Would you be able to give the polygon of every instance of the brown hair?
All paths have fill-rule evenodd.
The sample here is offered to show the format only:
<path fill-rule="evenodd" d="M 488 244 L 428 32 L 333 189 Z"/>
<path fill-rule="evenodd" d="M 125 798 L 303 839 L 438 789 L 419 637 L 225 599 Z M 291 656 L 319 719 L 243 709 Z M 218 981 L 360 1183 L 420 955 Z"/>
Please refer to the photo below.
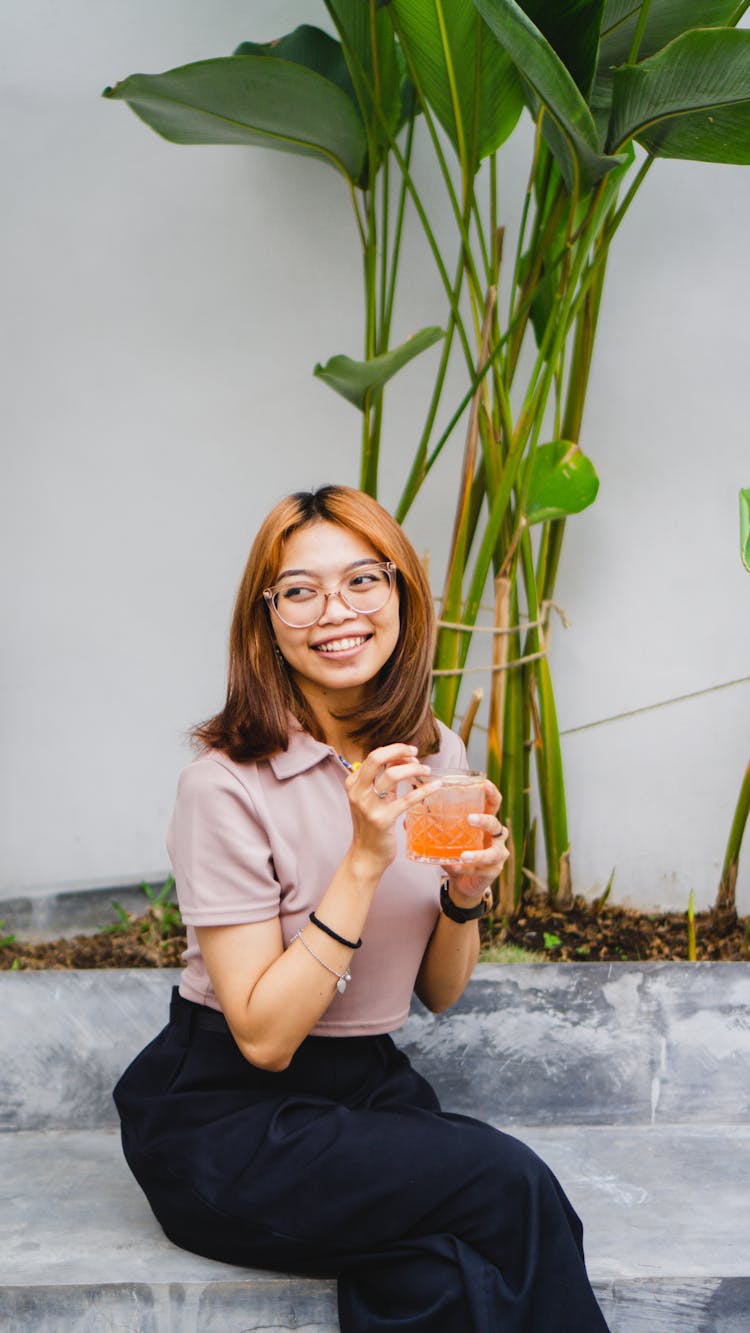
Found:
<path fill-rule="evenodd" d="M 288 747 L 290 711 L 308 733 L 323 741 L 320 727 L 277 650 L 263 590 L 274 583 L 280 568 L 284 544 L 295 531 L 321 520 L 340 525 L 370 542 L 384 560 L 394 561 L 398 570 L 400 633 L 396 648 L 373 681 L 367 701 L 354 712 L 337 715 L 350 724 L 349 735 L 369 748 L 398 741 L 416 744 L 423 755 L 439 749 L 439 734 L 429 703 L 430 676 L 434 643 L 434 612 L 430 588 L 416 552 L 395 520 L 372 497 L 349 487 L 328 485 L 314 492 L 297 492 L 278 503 L 261 525 L 250 552 L 236 600 L 230 634 L 227 699 L 220 713 L 194 729 L 195 741 L 224 751 L 237 761 L 262 759 Z"/>

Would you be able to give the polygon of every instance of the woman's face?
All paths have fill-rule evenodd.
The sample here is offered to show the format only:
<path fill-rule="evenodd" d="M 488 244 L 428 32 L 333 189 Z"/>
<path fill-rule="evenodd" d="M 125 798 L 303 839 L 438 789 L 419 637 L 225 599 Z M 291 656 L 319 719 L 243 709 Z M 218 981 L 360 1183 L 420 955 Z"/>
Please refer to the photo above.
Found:
<path fill-rule="evenodd" d="M 279 647 L 301 690 L 310 703 L 335 693 L 335 706 L 351 706 L 364 696 L 366 684 L 373 679 L 394 651 L 399 637 L 399 598 L 395 578 L 389 598 L 381 610 L 369 615 L 351 609 L 337 596 L 328 597 L 317 622 L 305 628 L 290 627 L 271 611 L 271 622 Z M 291 590 L 301 585 L 320 588 L 328 592 L 338 588 L 367 565 L 381 563 L 383 557 L 366 539 L 337 524 L 321 520 L 295 531 L 285 544 L 274 586 L 284 585 Z"/>

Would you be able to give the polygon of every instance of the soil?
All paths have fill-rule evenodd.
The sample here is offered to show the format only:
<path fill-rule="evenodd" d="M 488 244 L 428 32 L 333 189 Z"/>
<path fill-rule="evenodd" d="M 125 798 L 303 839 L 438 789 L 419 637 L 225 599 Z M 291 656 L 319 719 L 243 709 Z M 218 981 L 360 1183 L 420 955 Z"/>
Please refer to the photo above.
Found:
<path fill-rule="evenodd" d="M 542 955 L 550 961 L 683 961 L 689 958 L 687 913 L 645 913 L 614 905 L 599 906 L 577 898 L 566 910 L 557 909 L 542 897 L 526 899 L 516 917 L 503 920 L 490 918 L 482 925 L 484 944 L 518 946 Z M 179 967 L 186 938 L 176 909 L 167 905 L 149 909 L 141 916 L 120 912 L 118 920 L 98 933 L 38 943 L 24 943 L 11 938 L 0 939 L 0 970 Z M 734 913 L 701 912 L 695 914 L 695 960 L 750 961 L 750 918 L 738 919 Z"/>
<path fill-rule="evenodd" d="M 551 961 L 687 961 L 690 957 L 687 912 L 649 913 L 609 904 L 600 907 L 578 897 L 568 909 L 557 909 L 544 897 L 526 900 L 517 916 L 508 920 L 490 922 L 487 934 L 492 944 L 508 943 L 542 953 Z M 704 911 L 695 913 L 695 961 L 750 961 L 750 917 L 742 920 L 733 912 Z"/>

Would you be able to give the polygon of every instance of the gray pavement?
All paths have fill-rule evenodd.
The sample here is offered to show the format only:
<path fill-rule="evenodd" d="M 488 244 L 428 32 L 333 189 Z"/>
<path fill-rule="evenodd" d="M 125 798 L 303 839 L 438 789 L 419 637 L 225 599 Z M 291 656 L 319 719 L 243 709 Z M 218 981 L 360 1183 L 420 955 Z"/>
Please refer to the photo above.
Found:
<path fill-rule="evenodd" d="M 611 965 L 481 967 L 457 1009 L 435 1018 L 417 1006 L 399 1040 L 436 1085 L 445 1106 L 481 1116 L 532 1145 L 556 1171 L 583 1219 L 589 1272 L 613 1333 L 748 1333 L 750 1325 L 750 972 L 746 965 Z M 128 1060 L 163 1023 L 173 972 L 0 973 L 0 1101 L 4 1131 L 0 1137 L 0 1329 L 56 1333 L 130 1329 L 143 1333 L 230 1333 L 262 1329 L 333 1333 L 336 1327 L 334 1284 L 241 1270 L 186 1254 L 165 1240 L 121 1157 L 109 1089 Z"/>

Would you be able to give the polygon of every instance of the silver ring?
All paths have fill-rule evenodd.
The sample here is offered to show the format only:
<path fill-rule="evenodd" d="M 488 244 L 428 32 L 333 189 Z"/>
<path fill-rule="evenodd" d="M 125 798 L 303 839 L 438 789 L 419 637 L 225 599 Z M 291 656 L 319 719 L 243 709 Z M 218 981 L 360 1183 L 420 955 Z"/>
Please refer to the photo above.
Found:
<path fill-rule="evenodd" d="M 373 793 L 381 800 L 385 799 L 389 795 L 388 791 L 381 791 L 375 788 L 373 783 L 372 789 Z"/>

